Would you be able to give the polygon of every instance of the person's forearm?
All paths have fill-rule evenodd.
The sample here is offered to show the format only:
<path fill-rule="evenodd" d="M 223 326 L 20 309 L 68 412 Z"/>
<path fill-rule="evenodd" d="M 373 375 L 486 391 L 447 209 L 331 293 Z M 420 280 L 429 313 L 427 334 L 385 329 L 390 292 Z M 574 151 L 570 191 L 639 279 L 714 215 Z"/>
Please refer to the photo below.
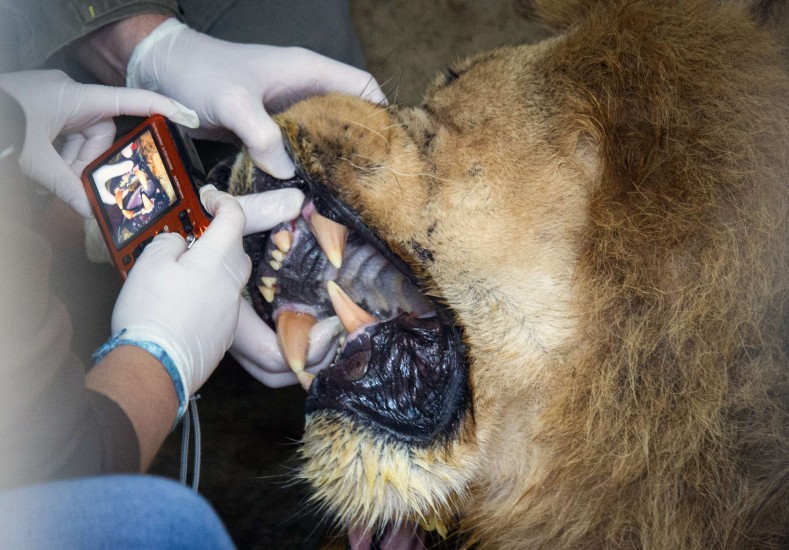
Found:
<path fill-rule="evenodd" d="M 79 62 L 104 84 L 123 86 L 126 81 L 126 69 L 130 58 L 137 44 L 146 37 L 157 27 L 169 17 L 165 15 L 151 13 L 134 16 L 105 26 L 91 33 L 77 41 L 74 46 L 73 52 Z"/>
<path fill-rule="evenodd" d="M 130 419 L 139 440 L 141 470 L 144 471 L 148 468 L 175 421 L 179 403 L 172 381 L 164 368 L 152 355 L 138 347 L 126 345 L 113 350 L 89 372 L 86 378 L 86 384 L 88 388 L 103 394 L 117 403 Z"/>

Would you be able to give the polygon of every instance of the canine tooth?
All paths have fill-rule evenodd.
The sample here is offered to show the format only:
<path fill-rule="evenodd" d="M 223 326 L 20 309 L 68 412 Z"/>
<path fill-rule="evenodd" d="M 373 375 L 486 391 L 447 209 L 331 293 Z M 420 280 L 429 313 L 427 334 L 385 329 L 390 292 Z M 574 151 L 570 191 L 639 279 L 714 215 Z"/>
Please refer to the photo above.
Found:
<path fill-rule="evenodd" d="M 271 253 L 272 258 L 276 261 L 280 262 L 280 263 L 284 260 L 285 256 L 283 252 L 278 249 L 274 249 Z"/>
<path fill-rule="evenodd" d="M 314 375 L 308 372 L 304 371 L 295 372 L 295 373 L 299 382 L 306 391 L 308 391 L 315 377 Z"/>
<path fill-rule="evenodd" d="M 310 331 L 317 321 L 315 317 L 305 313 L 290 311 L 282 311 L 276 319 L 277 338 L 284 357 L 289 366 L 297 375 L 304 372 L 309 346 L 309 337 Z"/>
<path fill-rule="evenodd" d="M 272 236 L 272 240 L 276 247 L 283 252 L 287 253 L 290 249 L 292 245 L 292 237 L 291 233 L 287 230 L 281 230 Z"/>
<path fill-rule="evenodd" d="M 262 285 L 258 285 L 258 289 L 261 294 L 268 303 L 272 303 L 274 299 L 275 291 L 273 288 L 264 286 Z"/>
<path fill-rule="evenodd" d="M 335 312 L 345 328 L 349 333 L 353 332 L 359 328 L 377 321 L 377 319 L 352 301 L 350 297 L 333 281 L 327 282 L 327 289 Z"/>
<path fill-rule="evenodd" d="M 275 260 L 271 260 L 270 262 L 269 260 L 269 265 L 276 271 L 277 271 L 282 267 L 282 263 Z"/>
<path fill-rule="evenodd" d="M 309 222 L 316 239 L 332 265 L 338 269 L 341 267 L 345 245 L 349 231 L 348 228 L 321 215 L 316 211 L 310 215 Z"/>
<path fill-rule="evenodd" d="M 266 287 L 271 288 L 275 287 L 277 282 L 277 278 L 275 277 L 267 277 L 263 276 L 265 277 L 261 277 L 261 283 Z"/>

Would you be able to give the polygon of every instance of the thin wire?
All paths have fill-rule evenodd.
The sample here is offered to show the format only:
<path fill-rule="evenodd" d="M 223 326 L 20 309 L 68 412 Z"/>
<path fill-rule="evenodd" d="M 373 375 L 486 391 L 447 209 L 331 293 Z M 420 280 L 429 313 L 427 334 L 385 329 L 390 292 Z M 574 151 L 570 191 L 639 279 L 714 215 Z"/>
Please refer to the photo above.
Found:
<path fill-rule="evenodd" d="M 190 410 L 195 429 L 194 430 L 194 460 L 192 482 L 192 488 L 196 493 L 198 490 L 200 477 L 201 457 L 201 432 L 198 412 L 197 401 L 200 397 L 199 395 L 194 395 L 190 401 Z"/>
<path fill-rule="evenodd" d="M 191 424 L 194 424 L 194 438 L 195 442 L 192 481 L 191 485 L 193 490 L 197 493 L 199 485 L 201 462 L 201 434 L 197 402 L 200 397 L 198 394 L 190 398 L 189 402 L 188 413 L 184 415 L 182 427 L 182 438 L 180 464 L 180 483 L 186 486 L 189 466 L 188 462 L 189 456 L 189 444 L 191 428 Z"/>
<path fill-rule="evenodd" d="M 180 468 L 180 483 L 186 485 L 188 466 L 189 438 L 190 440 L 190 415 L 185 413 L 182 423 L 182 436 Z M 191 405 L 191 399 L 190 401 L 190 407 Z"/>

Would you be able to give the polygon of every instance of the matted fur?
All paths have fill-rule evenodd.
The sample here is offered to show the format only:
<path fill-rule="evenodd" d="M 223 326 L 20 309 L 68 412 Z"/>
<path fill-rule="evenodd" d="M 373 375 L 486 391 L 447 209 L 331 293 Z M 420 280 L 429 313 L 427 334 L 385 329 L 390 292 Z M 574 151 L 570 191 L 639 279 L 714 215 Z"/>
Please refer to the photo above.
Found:
<path fill-rule="evenodd" d="M 775 42 L 737 5 L 703 1 L 561 1 L 535 2 L 538 12 L 562 34 L 537 45 L 498 49 L 457 64 L 428 91 L 423 107 L 383 107 L 337 95 L 300 102 L 279 118 L 304 169 L 353 207 L 425 280 L 432 294 L 450 305 L 465 331 L 474 404 L 455 440 L 426 449 L 407 449 L 340 415 L 315 413 L 307 422 L 305 475 L 326 507 L 344 524 L 371 525 L 435 512 L 425 526 L 459 520 L 460 531 L 484 548 L 741 548 L 789 546 L 789 446 L 787 341 L 789 133 L 789 86 Z M 401 498 L 410 488 L 416 490 L 413 506 Z"/>

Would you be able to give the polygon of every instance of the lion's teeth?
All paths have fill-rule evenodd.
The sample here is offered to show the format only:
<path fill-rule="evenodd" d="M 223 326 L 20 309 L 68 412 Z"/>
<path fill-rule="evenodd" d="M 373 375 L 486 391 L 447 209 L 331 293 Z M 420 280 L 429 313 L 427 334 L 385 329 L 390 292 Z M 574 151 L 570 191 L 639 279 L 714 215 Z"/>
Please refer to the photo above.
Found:
<path fill-rule="evenodd" d="M 277 278 L 273 277 L 267 277 L 263 276 L 262 278 L 261 276 L 261 281 L 262 285 L 266 287 L 271 288 L 275 287 L 277 282 Z"/>
<path fill-rule="evenodd" d="M 377 322 L 377 319 L 352 301 L 350 297 L 333 281 L 327 282 L 327 289 L 335 312 L 345 328 L 350 333 L 362 327 L 372 323 Z"/>
<path fill-rule="evenodd" d="M 291 233 L 287 230 L 282 230 L 272 235 L 272 240 L 276 247 L 283 252 L 286 253 L 289 251 L 292 245 L 292 237 Z"/>
<path fill-rule="evenodd" d="M 311 328 L 316 324 L 316 317 L 305 313 L 285 310 L 280 313 L 275 321 L 278 342 L 284 357 L 289 366 L 297 375 L 304 372 L 309 346 L 309 336 Z"/>
<path fill-rule="evenodd" d="M 284 253 L 278 249 L 274 249 L 271 253 L 272 258 L 276 261 L 282 263 L 285 257 Z"/>
<path fill-rule="evenodd" d="M 308 391 L 315 377 L 314 375 L 305 371 L 295 372 L 298 380 L 304 389 Z"/>
<path fill-rule="evenodd" d="M 277 271 L 282 268 L 282 263 L 275 260 L 271 260 L 270 262 L 269 260 L 269 265 L 276 271 Z"/>
<path fill-rule="evenodd" d="M 349 231 L 348 228 L 321 215 L 316 210 L 310 215 L 309 224 L 316 239 L 332 265 L 338 269 L 341 267 L 345 245 Z"/>
<path fill-rule="evenodd" d="M 261 285 L 258 285 L 258 289 L 261 294 L 268 303 L 272 303 L 274 299 L 275 289 L 273 288 Z"/>

